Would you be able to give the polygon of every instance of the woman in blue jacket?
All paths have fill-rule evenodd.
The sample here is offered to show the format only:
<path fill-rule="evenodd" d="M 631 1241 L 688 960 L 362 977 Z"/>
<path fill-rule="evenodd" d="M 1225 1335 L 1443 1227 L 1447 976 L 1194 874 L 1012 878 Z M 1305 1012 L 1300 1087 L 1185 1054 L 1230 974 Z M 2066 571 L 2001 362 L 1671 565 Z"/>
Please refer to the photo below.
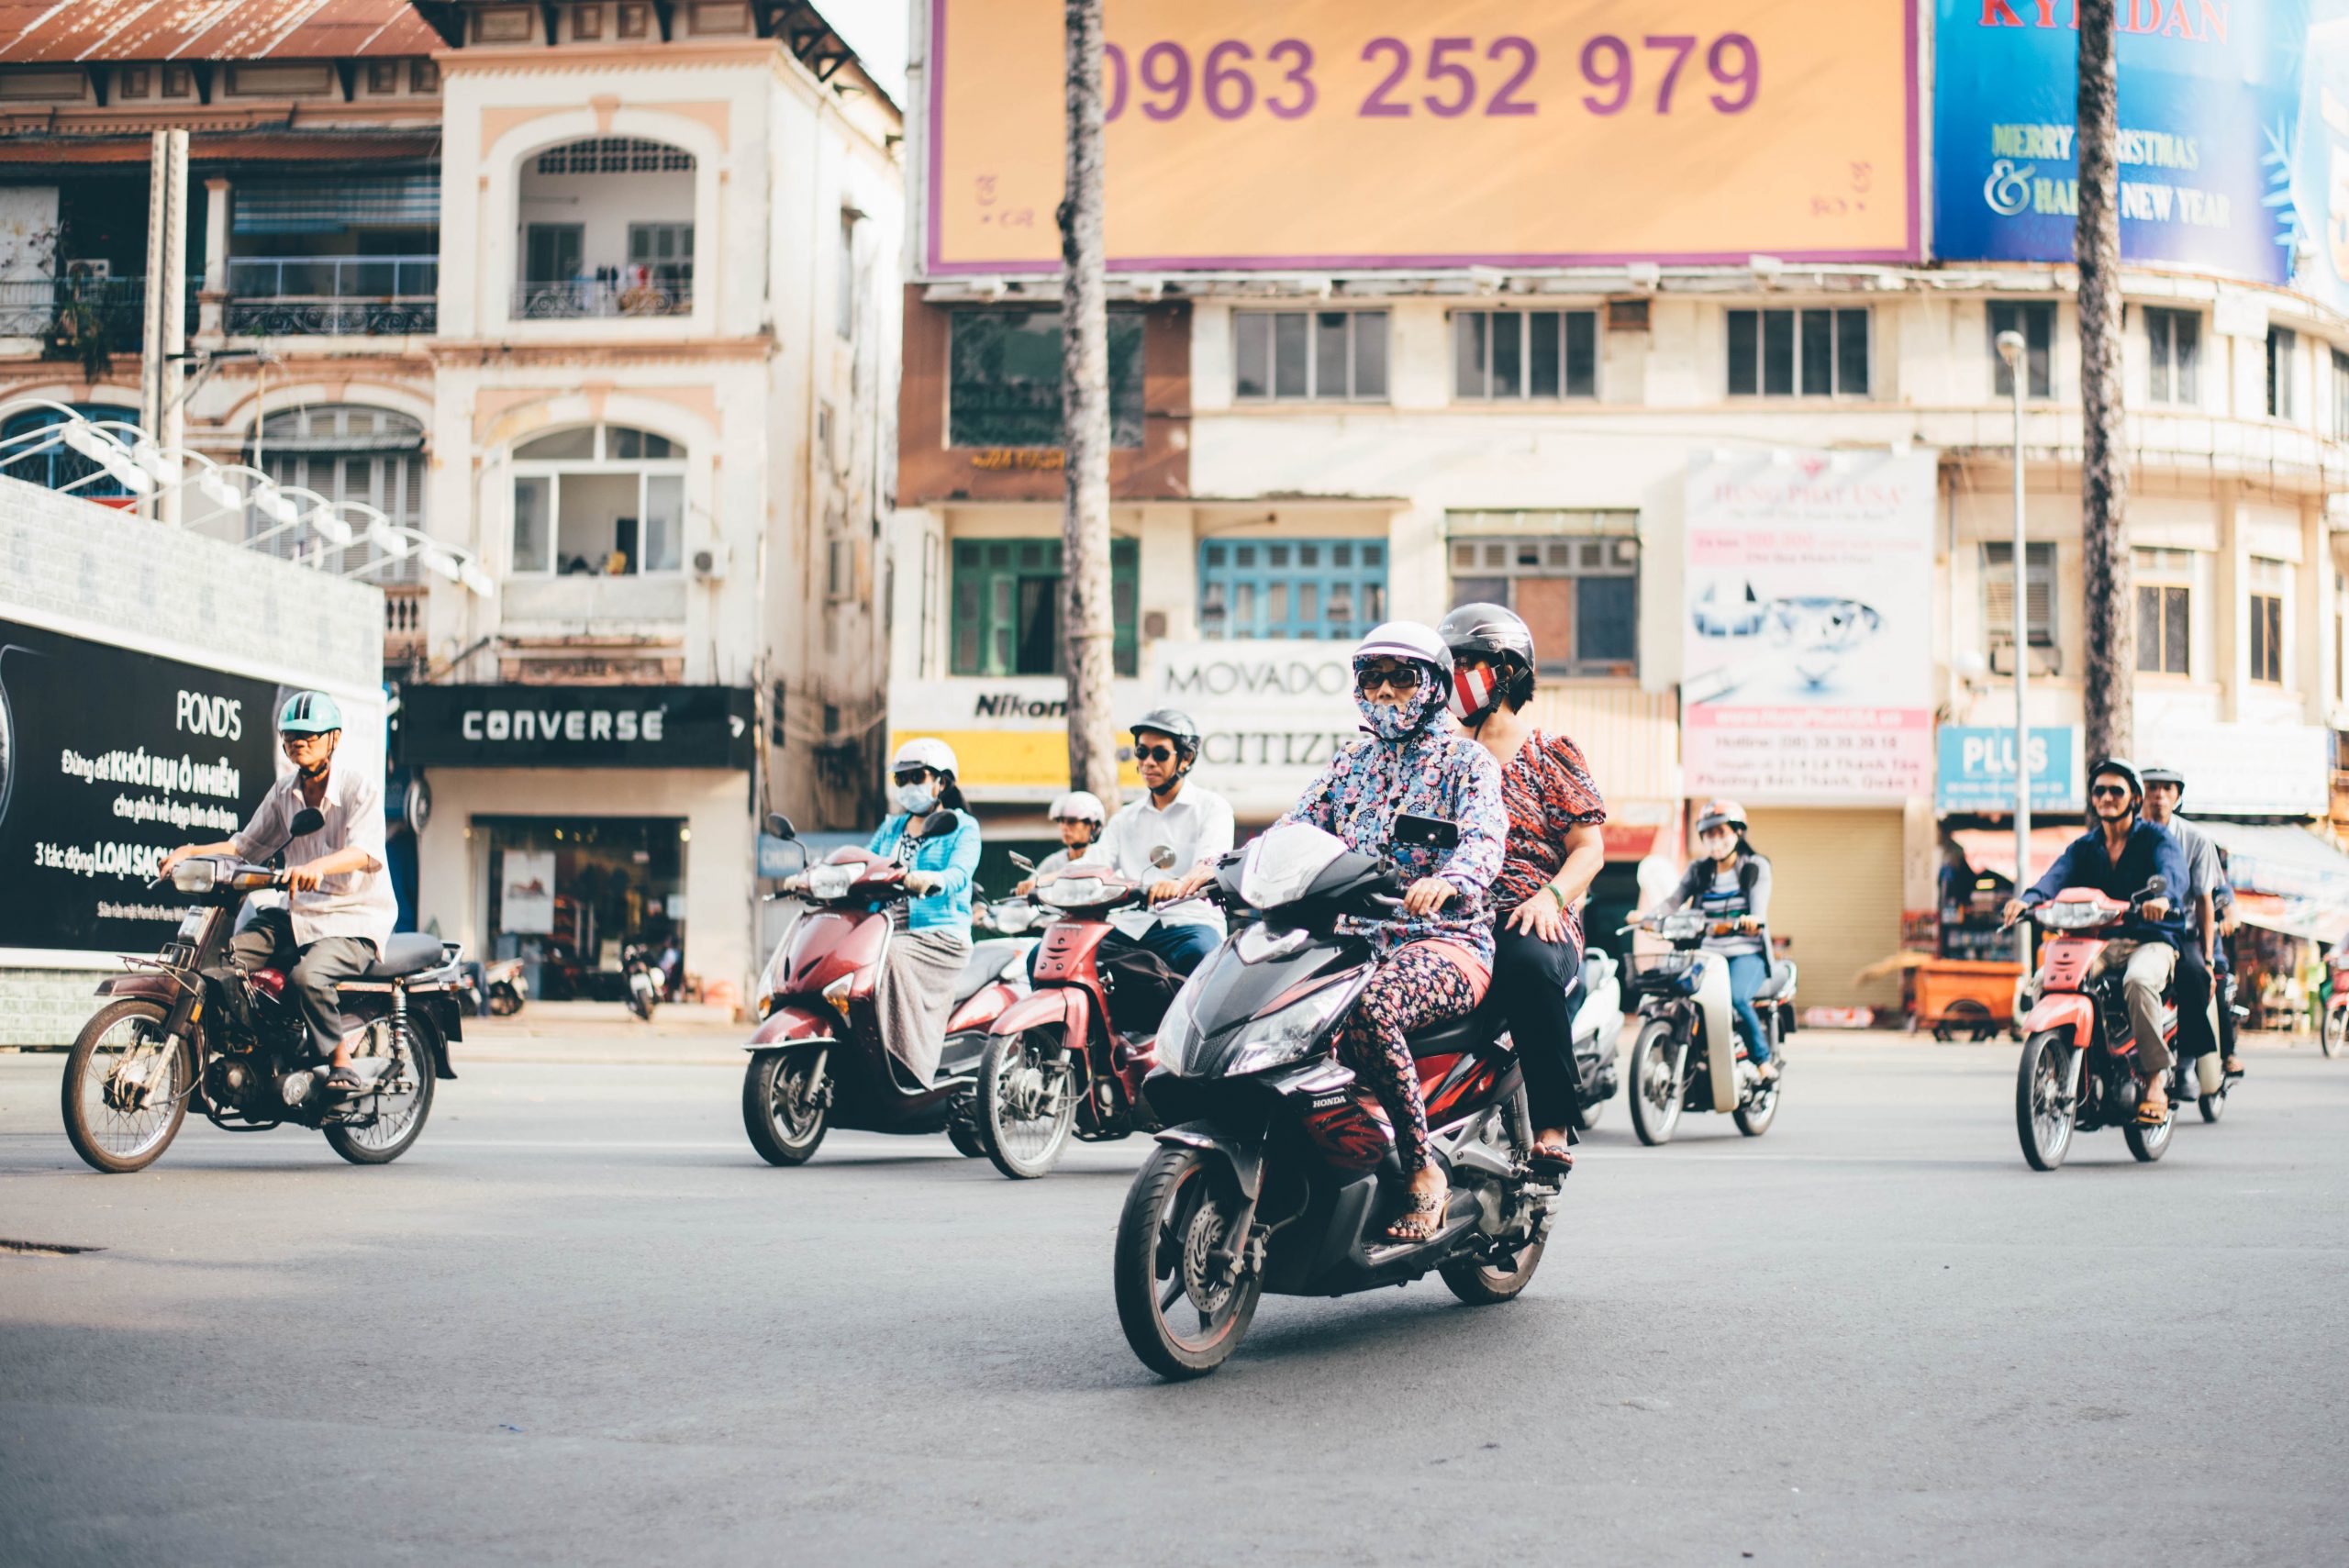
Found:
<path fill-rule="evenodd" d="M 892 802 L 896 810 L 874 836 L 867 849 L 906 867 L 906 928 L 891 940 L 877 998 L 885 1042 L 920 1084 L 930 1084 L 942 1051 L 943 1035 L 953 989 L 969 956 L 974 882 L 981 853 L 981 833 L 956 784 L 957 763 L 952 749 L 936 739 L 917 739 L 901 746 L 891 763 Z"/>

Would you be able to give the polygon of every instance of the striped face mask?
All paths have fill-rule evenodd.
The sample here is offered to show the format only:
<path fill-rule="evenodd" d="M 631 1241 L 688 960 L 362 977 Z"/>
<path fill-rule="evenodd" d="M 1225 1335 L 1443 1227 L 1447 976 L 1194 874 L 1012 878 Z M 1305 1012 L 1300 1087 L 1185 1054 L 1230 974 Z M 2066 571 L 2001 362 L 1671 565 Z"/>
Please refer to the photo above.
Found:
<path fill-rule="evenodd" d="M 1455 718 L 1464 724 L 1473 723 L 1487 712 L 1495 704 L 1497 681 L 1493 672 L 1485 667 L 1462 665 L 1455 669 L 1448 701 L 1450 710 Z"/>

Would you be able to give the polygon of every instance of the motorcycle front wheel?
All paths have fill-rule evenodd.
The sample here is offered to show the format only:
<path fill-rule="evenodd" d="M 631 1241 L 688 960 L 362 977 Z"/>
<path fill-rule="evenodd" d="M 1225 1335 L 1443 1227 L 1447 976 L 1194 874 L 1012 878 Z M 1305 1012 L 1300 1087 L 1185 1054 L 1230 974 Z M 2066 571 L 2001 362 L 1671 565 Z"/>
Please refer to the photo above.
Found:
<path fill-rule="evenodd" d="M 2176 1102 L 2172 1099 L 2168 1116 L 2158 1126 L 2147 1126 L 2140 1123 L 2132 1117 L 2123 1123 L 2124 1138 L 2132 1154 L 2140 1162 L 2158 1162 L 2167 1151 L 2176 1122 Z"/>
<path fill-rule="evenodd" d="M 2070 1048 L 2063 1043 L 2057 1033 L 2043 1031 L 2026 1039 L 2018 1073 L 2016 1104 L 2017 1132 L 2027 1162 L 2032 1169 L 2046 1172 L 2058 1168 L 2065 1157 L 2076 1120 L 2076 1106 L 2070 1094 Z"/>
<path fill-rule="evenodd" d="M 1685 1086 L 1675 1066 L 1679 1053 L 1671 1024 L 1658 1018 L 1643 1025 L 1633 1048 L 1627 1074 L 1626 1094 L 1634 1131 L 1642 1144 L 1653 1148 L 1670 1141 L 1682 1114 Z"/>
<path fill-rule="evenodd" d="M 818 1050 L 800 1050 L 755 1052 L 746 1070 L 742 1094 L 742 1113 L 748 1139 L 760 1155 L 773 1166 L 795 1166 L 805 1163 L 821 1144 L 829 1125 L 829 1106 L 821 1096 L 824 1086 L 817 1063 Z"/>
<path fill-rule="evenodd" d="M 363 1046 L 354 1051 L 354 1059 L 386 1055 L 392 1060 L 383 1077 L 411 1086 L 389 1093 L 354 1097 L 354 1108 L 373 1103 L 364 1119 L 326 1127 L 325 1139 L 339 1156 L 357 1165 L 386 1164 L 405 1154 L 420 1134 L 429 1112 L 435 1090 L 437 1052 L 416 1015 L 411 1014 L 403 1027 L 369 1031 Z"/>
<path fill-rule="evenodd" d="M 1003 1174 L 1015 1180 L 1041 1178 L 1053 1168 L 1069 1143 L 1074 1123 L 1074 1066 L 1066 1043 L 1047 1043 L 1047 1030 L 1030 1030 L 989 1036 L 980 1061 L 974 1106 L 980 1140 L 988 1158 Z"/>
<path fill-rule="evenodd" d="M 2327 1010 L 2320 1035 L 2321 1051 L 2325 1058 L 2331 1059 L 2349 1052 L 2349 1006 L 2337 1006 Z"/>
<path fill-rule="evenodd" d="M 1113 1259 L 1115 1295 L 1121 1328 L 1137 1357 L 1164 1378 L 1180 1380 L 1212 1373 L 1232 1353 L 1249 1327 L 1262 1294 L 1262 1277 L 1252 1270 L 1229 1282 L 1220 1278 L 1216 1261 L 1232 1226 L 1243 1221 L 1247 1209 L 1221 1158 L 1188 1145 L 1160 1145 L 1137 1174 L 1121 1214 Z"/>
<path fill-rule="evenodd" d="M 127 1173 L 146 1168 L 171 1144 L 184 1121 L 193 1081 L 188 1051 L 163 1045 L 167 1010 L 160 1002 L 123 998 L 102 1006 L 83 1026 L 69 1056 L 60 1089 L 66 1134 L 78 1155 L 94 1169 L 109 1173 Z"/>

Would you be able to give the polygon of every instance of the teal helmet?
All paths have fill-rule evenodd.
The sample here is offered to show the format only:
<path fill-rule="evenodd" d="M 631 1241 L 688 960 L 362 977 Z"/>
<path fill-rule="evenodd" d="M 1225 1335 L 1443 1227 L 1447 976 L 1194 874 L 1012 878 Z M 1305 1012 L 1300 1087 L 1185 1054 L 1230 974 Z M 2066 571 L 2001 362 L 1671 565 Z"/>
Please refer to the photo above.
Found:
<path fill-rule="evenodd" d="M 280 735 L 297 736 L 338 731 L 344 727 L 339 707 L 330 696 L 319 692 L 306 691 L 295 694 L 285 701 L 277 718 Z"/>

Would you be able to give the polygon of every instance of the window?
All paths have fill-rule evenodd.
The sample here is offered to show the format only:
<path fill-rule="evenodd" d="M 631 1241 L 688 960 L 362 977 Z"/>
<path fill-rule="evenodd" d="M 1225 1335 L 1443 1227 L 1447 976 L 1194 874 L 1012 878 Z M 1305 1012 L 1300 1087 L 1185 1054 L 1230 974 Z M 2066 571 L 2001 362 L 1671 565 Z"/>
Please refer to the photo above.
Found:
<path fill-rule="evenodd" d="M 1870 389 L 1870 313 L 1865 308 L 1736 310 L 1728 311 L 1729 393 L 1732 395 L 1790 396 L 1866 396 Z"/>
<path fill-rule="evenodd" d="M 2349 355 L 2335 348 L 2331 352 L 2332 380 L 2332 436 L 2336 441 L 2349 441 Z"/>
<path fill-rule="evenodd" d="M 1351 639 L 1363 635 L 1385 618 L 1386 549 L 1384 541 L 1373 539 L 1310 539 L 1303 540 L 1209 540 L 1201 545 L 1199 591 L 1201 635 L 1209 639 Z"/>
<path fill-rule="evenodd" d="M 193 68 L 189 66 L 166 64 L 162 69 L 161 81 L 161 96 L 168 98 L 184 98 L 194 95 L 194 80 Z"/>
<path fill-rule="evenodd" d="M 607 173 L 677 171 L 690 172 L 696 167 L 693 154 L 682 149 L 640 139 L 599 138 L 573 142 L 541 152 L 535 162 L 538 174 Z"/>
<path fill-rule="evenodd" d="M 2199 315 L 2194 312 L 2149 306 L 2143 312 L 2150 350 L 2150 401 L 2191 406 L 2199 402 L 2198 376 Z"/>
<path fill-rule="evenodd" d="M 65 445 L 61 435 L 44 440 L 33 439 L 35 432 L 62 424 L 65 417 L 54 409 L 38 408 L 9 417 L 0 430 L 0 475 L 54 489 L 72 486 L 75 495 L 94 499 L 125 497 L 130 492 L 105 473 L 98 464 Z M 135 408 L 104 405 L 74 405 L 75 411 L 92 421 L 136 424 L 139 415 Z M 108 433 L 128 440 L 128 432 L 111 429 Z"/>
<path fill-rule="evenodd" d="M 368 92 L 374 96 L 395 95 L 398 92 L 399 72 L 397 61 L 370 61 L 366 64 Z"/>
<path fill-rule="evenodd" d="M 2285 606 L 2291 587 L 2292 566 L 2288 562 L 2255 557 L 2251 561 L 2247 637 L 2250 681 L 2282 685 L 2287 679 Z"/>
<path fill-rule="evenodd" d="M 694 227 L 690 222 L 681 223 L 629 223 L 628 232 L 631 286 L 640 280 L 635 269 L 641 268 L 640 281 L 672 292 L 690 289 L 694 260 Z"/>
<path fill-rule="evenodd" d="M 1635 536 L 1454 538 L 1450 544 L 1452 605 L 1482 602 L 1507 605 L 1527 622 L 1534 637 L 1542 671 L 1564 674 L 1621 675 L 1635 673 L 1639 546 Z"/>
<path fill-rule="evenodd" d="M 311 405 L 270 415 L 262 421 L 256 443 L 260 467 L 281 485 L 304 487 L 338 503 L 358 503 L 383 512 L 396 526 L 423 528 L 424 428 L 415 417 L 366 405 Z M 381 584 L 420 581 L 421 563 L 414 555 L 369 573 L 366 581 Z M 317 543 L 303 528 L 274 534 L 265 547 L 286 558 Z M 354 521 L 362 539 L 345 550 L 343 569 L 352 570 L 377 559 L 378 551 L 364 542 L 363 526 Z M 254 511 L 248 516 L 247 539 L 277 528 L 275 520 Z"/>
<path fill-rule="evenodd" d="M 440 72 L 437 62 L 428 60 L 419 60 L 412 62 L 410 72 L 410 90 L 421 94 L 437 92 L 440 84 Z"/>
<path fill-rule="evenodd" d="M 1530 311 L 1497 310 L 1454 312 L 1455 396 L 1464 399 L 1596 398 L 1598 367 L 1598 317 L 1596 311 Z"/>
<path fill-rule="evenodd" d="M 1062 544 L 1057 539 L 958 539 L 953 544 L 951 673 L 959 675 L 1054 674 L 1065 673 L 1064 644 L 1060 627 Z M 1111 546 L 1113 659 L 1117 673 L 1130 676 L 1138 673 L 1137 601 L 1138 546 L 1134 539 L 1119 538 Z"/>
<path fill-rule="evenodd" d="M 598 5 L 583 5 L 573 8 L 570 18 L 572 38 L 582 40 L 601 39 L 604 29 L 603 7 Z"/>
<path fill-rule="evenodd" d="M 328 65 L 288 62 L 231 64 L 227 69 L 227 94 L 231 96 L 287 96 L 325 94 L 330 90 L 332 71 Z"/>
<path fill-rule="evenodd" d="M 623 39 L 640 39 L 648 36 L 651 6 L 645 4 L 625 3 L 618 6 L 618 35 Z"/>
<path fill-rule="evenodd" d="M 1380 310 L 1310 312 L 1240 311 L 1234 314 L 1235 397 L 1241 400 L 1385 400 L 1387 395 L 1387 312 Z"/>
<path fill-rule="evenodd" d="M 2025 555 L 2026 634 L 2030 647 L 2053 649 L 2056 645 L 2055 606 L 2056 571 L 2055 546 L 2052 543 L 2027 543 Z M 2001 541 L 1983 545 L 1984 614 L 1990 651 L 2011 650 L 2013 639 L 2013 555 L 2011 543 Z"/>
<path fill-rule="evenodd" d="M 152 80 L 150 69 L 146 67 L 124 67 L 119 70 L 117 76 L 117 89 L 119 95 L 128 98 L 144 98 L 150 95 Z"/>
<path fill-rule="evenodd" d="M 2266 339 L 2266 408 L 2269 417 L 2288 420 L 2296 417 L 2296 401 L 2294 396 L 2295 358 L 2297 335 L 2291 328 L 2270 327 Z"/>
<path fill-rule="evenodd" d="M 2190 673 L 2190 611 L 2194 561 L 2190 551 L 2139 548 L 2132 553 L 2137 605 L 2137 670 L 2142 673 L 2186 675 Z"/>
<path fill-rule="evenodd" d="M 843 340 L 853 336 L 856 302 L 855 257 L 854 236 L 856 218 L 844 211 L 840 219 L 840 239 L 836 281 L 836 335 Z"/>
<path fill-rule="evenodd" d="M 1063 443 L 1061 389 L 1062 343 L 1057 309 L 962 310 L 952 315 L 950 329 L 949 445 L 960 448 L 1056 448 Z M 1143 317 L 1138 311 L 1110 311 L 1108 340 L 1112 446 L 1141 447 L 1143 408 Z"/>
<path fill-rule="evenodd" d="M 2005 400 L 2013 396 L 2013 373 L 1996 348 L 1998 336 L 2010 330 L 2021 334 L 2026 342 L 2023 361 L 2027 371 L 2025 395 L 2029 398 L 2052 398 L 2052 352 L 2056 310 L 2054 302 L 1994 302 L 1989 305 L 1987 314 L 1995 395 Z"/>
<path fill-rule="evenodd" d="M 519 573 L 629 575 L 680 570 L 685 506 L 685 451 L 663 436 L 625 427 L 596 425 L 536 437 L 515 449 L 513 571 Z"/>

